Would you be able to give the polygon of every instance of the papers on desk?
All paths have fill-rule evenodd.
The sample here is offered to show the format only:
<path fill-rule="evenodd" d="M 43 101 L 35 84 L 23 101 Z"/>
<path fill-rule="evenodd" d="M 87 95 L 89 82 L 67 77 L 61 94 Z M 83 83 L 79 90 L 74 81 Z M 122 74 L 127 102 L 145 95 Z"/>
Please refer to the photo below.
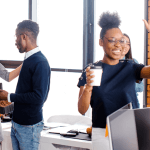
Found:
<path fill-rule="evenodd" d="M 47 123 L 48 122 L 44 123 L 44 127 L 43 130 L 51 129 L 55 128 L 62 127 L 70 126 L 70 124 L 62 123 L 53 123 L 55 122 Z"/>
<path fill-rule="evenodd" d="M 87 133 L 86 130 L 86 129 L 90 127 L 89 125 L 76 124 L 75 123 L 74 128 L 77 128 L 80 133 Z"/>
<path fill-rule="evenodd" d="M 64 127 L 59 127 L 51 129 L 48 130 L 49 133 L 54 133 L 58 134 L 62 133 L 66 133 L 71 130 L 78 130 L 78 132 L 85 133 L 86 133 L 86 129 L 90 126 L 78 124 L 74 124 L 76 125 L 71 125 Z"/>

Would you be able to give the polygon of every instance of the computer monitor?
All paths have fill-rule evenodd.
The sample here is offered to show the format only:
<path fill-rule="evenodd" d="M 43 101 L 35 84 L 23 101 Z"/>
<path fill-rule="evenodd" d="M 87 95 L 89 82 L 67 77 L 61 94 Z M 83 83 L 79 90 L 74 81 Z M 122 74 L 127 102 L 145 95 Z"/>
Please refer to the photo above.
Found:
<path fill-rule="evenodd" d="M 149 150 L 150 148 L 150 108 L 135 109 L 131 109 L 126 105 L 113 113 L 107 117 L 107 123 L 109 135 L 110 150 Z"/>
<path fill-rule="evenodd" d="M 107 123 L 109 136 L 110 150 L 139 150 L 137 134 L 136 127 L 135 117 L 134 114 L 134 110 L 131 109 L 131 104 L 132 103 L 128 104 L 116 111 L 107 117 Z"/>
<path fill-rule="evenodd" d="M 150 150 L 150 108 L 144 108 L 142 109 L 134 109 L 134 114 L 135 118 L 136 126 L 138 141 L 139 150 Z"/>

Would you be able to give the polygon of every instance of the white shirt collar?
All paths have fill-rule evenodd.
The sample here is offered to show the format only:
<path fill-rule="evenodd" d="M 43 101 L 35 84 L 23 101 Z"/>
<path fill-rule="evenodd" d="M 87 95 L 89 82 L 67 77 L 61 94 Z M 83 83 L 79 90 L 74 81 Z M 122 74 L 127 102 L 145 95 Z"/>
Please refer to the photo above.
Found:
<path fill-rule="evenodd" d="M 31 50 L 26 53 L 25 54 L 25 58 L 23 59 L 26 59 L 32 55 L 40 51 L 39 48 L 40 47 L 37 47 Z"/>

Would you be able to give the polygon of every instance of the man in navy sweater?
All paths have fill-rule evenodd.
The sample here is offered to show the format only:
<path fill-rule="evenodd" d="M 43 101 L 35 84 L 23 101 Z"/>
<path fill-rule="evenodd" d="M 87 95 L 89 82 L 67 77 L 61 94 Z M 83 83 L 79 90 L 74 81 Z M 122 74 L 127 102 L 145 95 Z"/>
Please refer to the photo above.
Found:
<path fill-rule="evenodd" d="M 49 90 L 50 82 L 50 76 L 51 72 L 49 64 L 46 58 L 41 52 L 37 46 L 36 41 L 39 31 L 39 27 L 37 23 L 30 20 L 24 20 L 17 25 L 16 34 L 16 45 L 20 53 L 25 53 L 25 59 L 19 76 L 18 83 L 16 88 L 16 92 L 11 94 L 3 90 L 0 91 L 0 99 L 5 99 L 9 101 L 14 102 L 14 106 L 13 117 L 12 122 L 11 135 L 13 150 L 38 150 L 40 134 L 42 130 L 44 125 L 43 120 L 42 108 L 45 101 L 46 101 Z"/>

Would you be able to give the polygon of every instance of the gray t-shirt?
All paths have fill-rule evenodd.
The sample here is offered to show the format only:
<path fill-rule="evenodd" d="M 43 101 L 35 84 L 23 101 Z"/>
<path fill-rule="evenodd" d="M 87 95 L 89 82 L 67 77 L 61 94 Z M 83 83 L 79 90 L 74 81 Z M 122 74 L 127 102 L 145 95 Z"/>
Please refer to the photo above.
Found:
<path fill-rule="evenodd" d="M 4 66 L 0 63 L 0 77 L 5 80 L 9 82 L 9 75 L 10 71 L 9 73 Z"/>

